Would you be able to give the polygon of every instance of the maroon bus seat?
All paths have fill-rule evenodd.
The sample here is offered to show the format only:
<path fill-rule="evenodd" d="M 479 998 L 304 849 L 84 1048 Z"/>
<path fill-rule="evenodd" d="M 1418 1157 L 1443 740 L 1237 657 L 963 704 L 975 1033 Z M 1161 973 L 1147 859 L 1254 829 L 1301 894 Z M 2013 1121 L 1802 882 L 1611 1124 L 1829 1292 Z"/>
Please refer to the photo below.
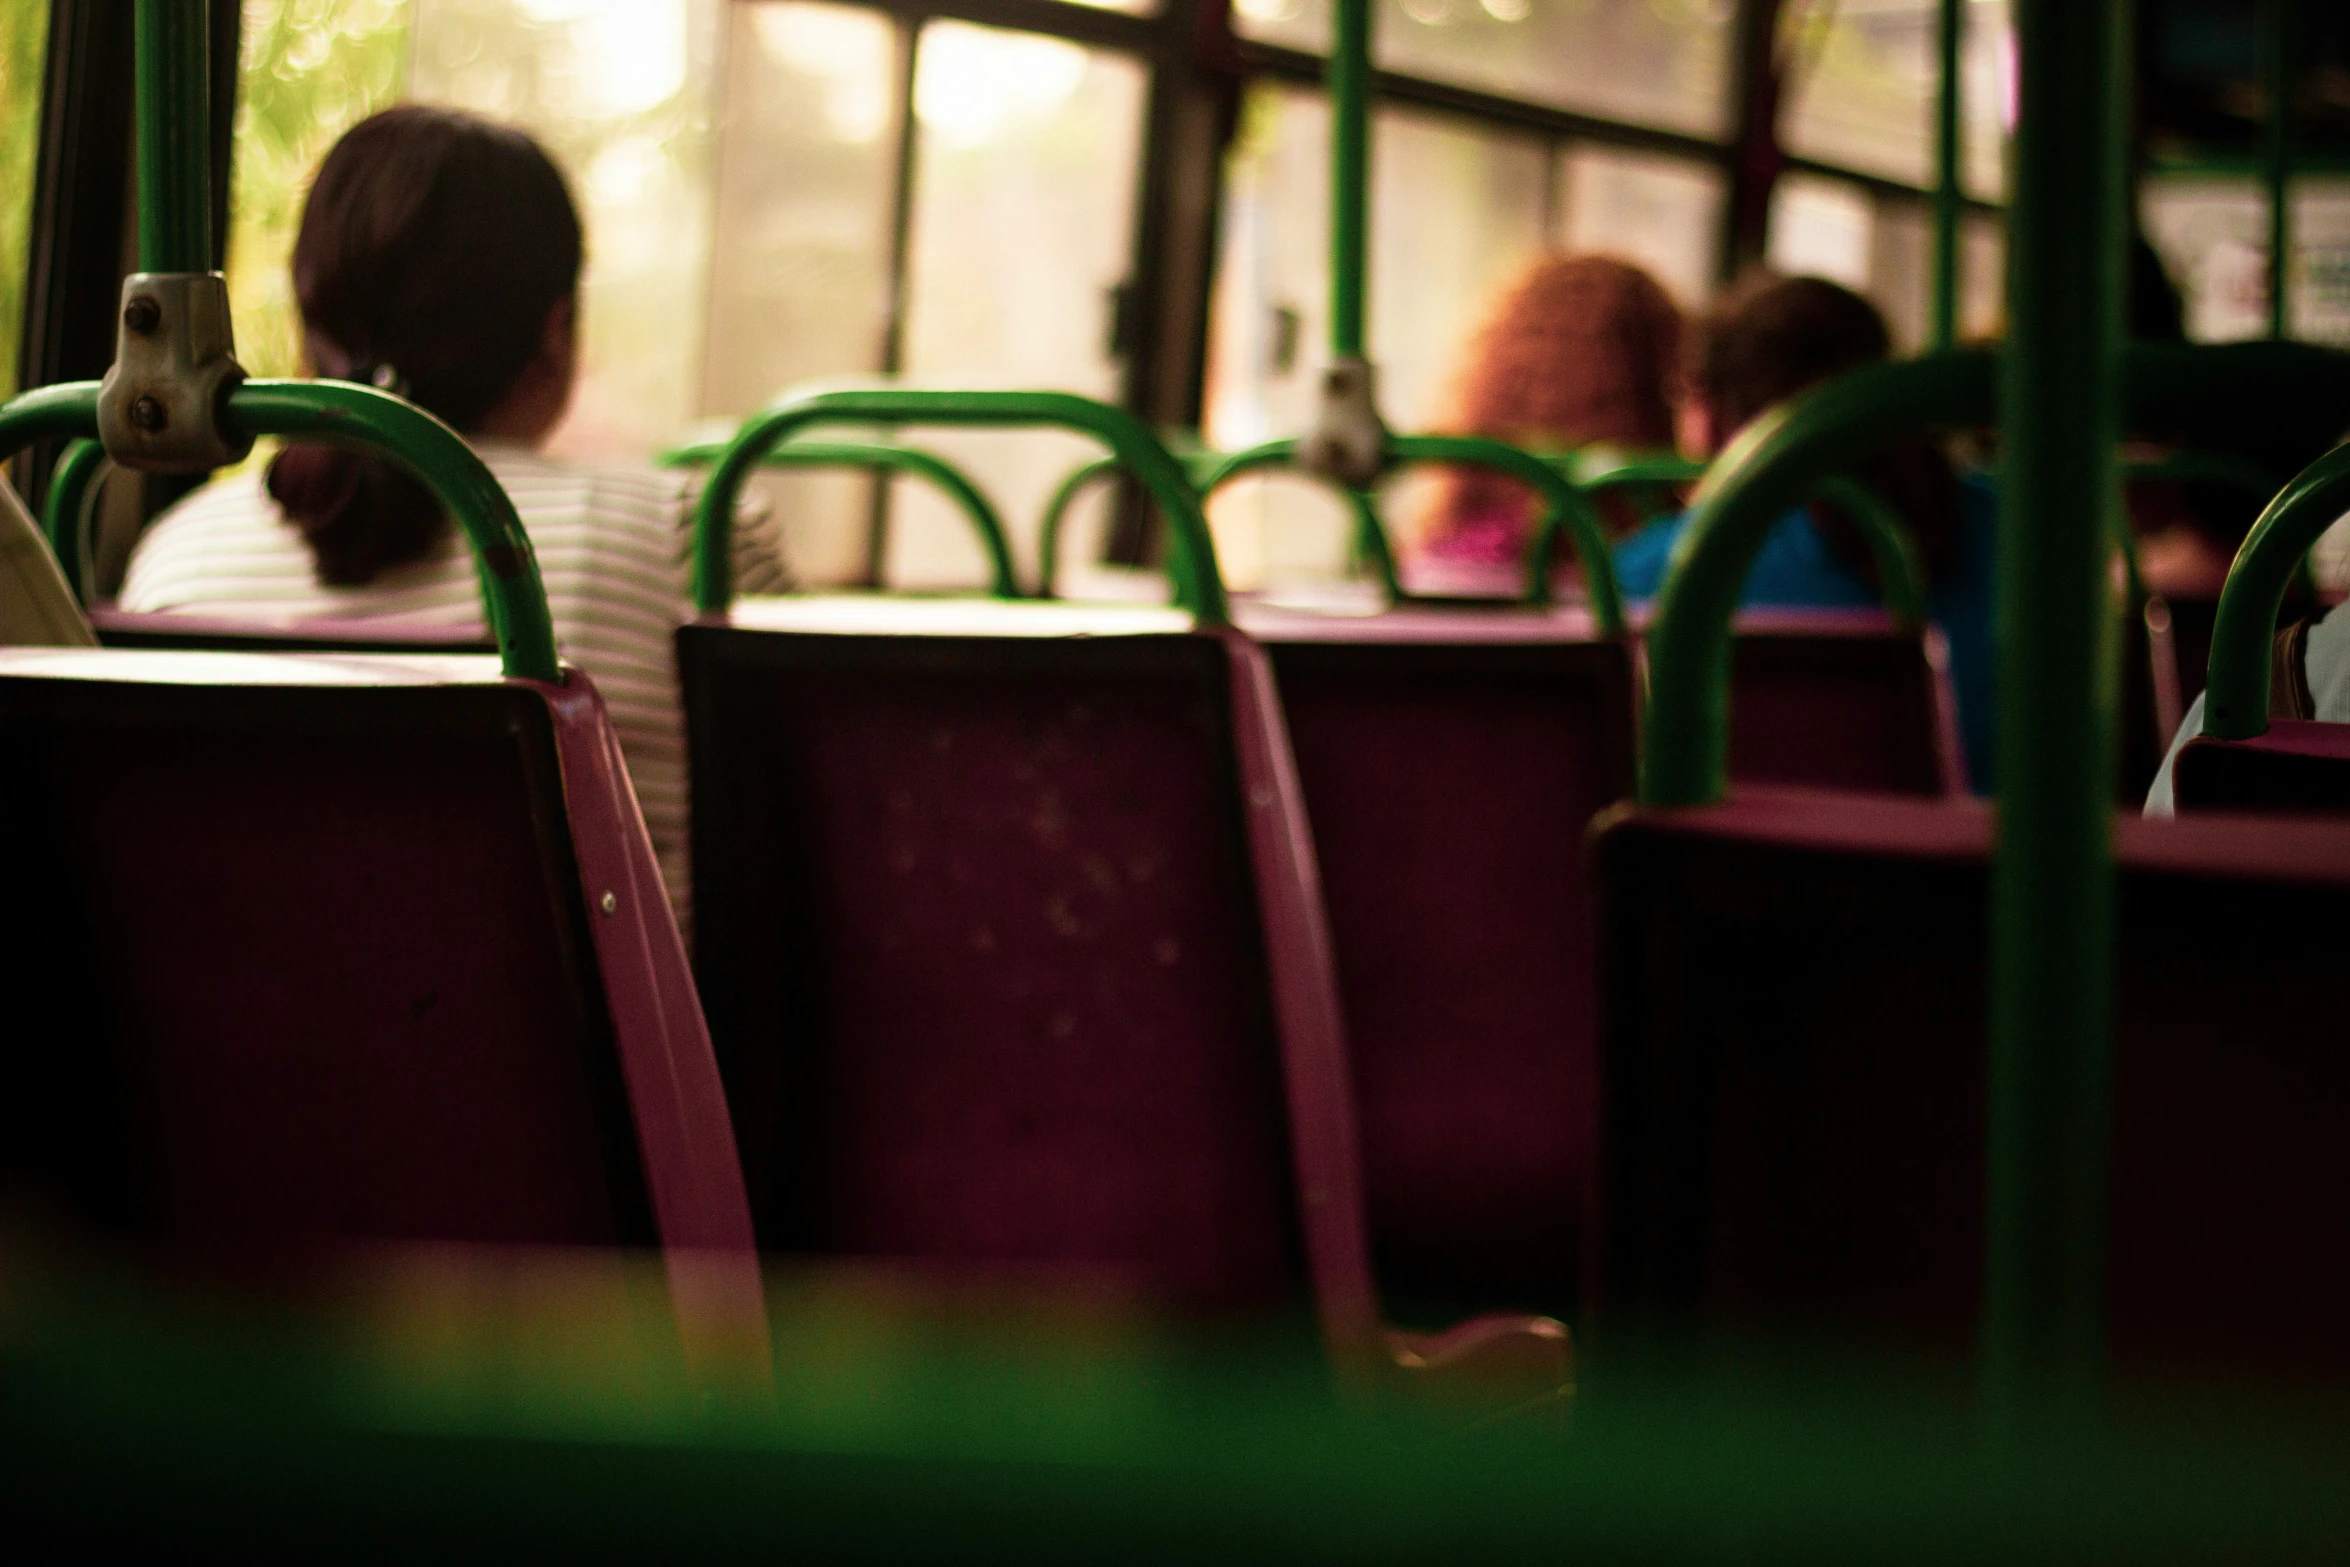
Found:
<path fill-rule="evenodd" d="M 1308 615 L 1259 603 L 1240 605 L 1241 623 L 1271 654 L 1301 778 L 1334 939 L 1361 1130 L 1366 1205 L 1378 1278 L 1391 1300 L 1427 1312 L 1500 1305 L 1565 1314 L 1575 1308 L 1592 1145 L 1595 985 L 1582 840 L 1592 815 L 1630 792 L 1634 757 L 1632 657 L 1623 640 L 1600 638 L 1586 612 L 1445 611 L 1408 607 L 1370 616 Z"/>
<path fill-rule="evenodd" d="M 1169 610 L 967 601 L 747 599 L 679 632 L 694 787 L 697 967 L 742 1146 L 761 1243 L 768 1251 L 1099 1280 L 1102 1287 L 1218 1317 L 1279 1317 L 1310 1299 L 1342 1370 L 1534 1349 L 1558 1386 L 1565 1344 L 1557 1325 L 1498 1318 L 1449 1341 L 1387 1334 L 1364 1239 L 1345 1039 L 1312 851 L 1271 672 L 1260 648 Z"/>
<path fill-rule="evenodd" d="M 398 616 L 357 619 L 308 618 L 285 621 L 257 621 L 184 614 L 127 611 L 100 606 L 87 611 L 102 646 L 121 648 L 201 651 L 287 652 L 416 652 L 478 654 L 495 653 L 495 644 L 482 628 L 418 624 Z"/>
<path fill-rule="evenodd" d="M 1730 774 L 1740 783 L 1787 784 L 1846 790 L 1933 796 L 1965 794 L 1966 778 L 1942 634 L 1934 627 L 1905 628 L 1879 610 L 1751 609 L 1739 612 L 1734 629 L 1730 710 Z"/>
<path fill-rule="evenodd" d="M 2181 748 L 2173 774 L 2174 799 L 2178 811 L 2225 811 L 2329 814 L 2350 811 L 2350 724 L 2276 718 L 2262 736 L 2228 742 L 2200 734 Z"/>
<path fill-rule="evenodd" d="M 10 1079 L 0 1170 L 34 1202 L 184 1256 L 285 1263 L 349 1245 L 662 1246 L 688 1357 L 765 1360 L 764 1313 L 740 1169 L 686 958 L 603 704 L 581 673 L 559 688 L 500 678 L 492 659 L 0 649 L 0 804 L 17 870 L 0 926 Z"/>
<path fill-rule="evenodd" d="M 1984 1240 L 1985 984 L 1991 812 L 1982 807 L 1753 788 L 1712 809 L 1623 813 L 1595 835 L 1603 968 L 1602 1239 L 1595 1254 L 1597 1308 L 1610 1333 L 1792 1331 L 1884 1340 L 1960 1360 L 1976 1342 Z M 2350 1054 L 2340 1049 L 2350 982 L 2334 948 L 2350 912 L 2350 830 L 2338 823 L 2215 817 L 2118 823 L 2119 891 L 2109 1278 L 2110 1341 L 2117 1366 L 2132 1375 L 2338 1377 L 2350 1367 Z"/>

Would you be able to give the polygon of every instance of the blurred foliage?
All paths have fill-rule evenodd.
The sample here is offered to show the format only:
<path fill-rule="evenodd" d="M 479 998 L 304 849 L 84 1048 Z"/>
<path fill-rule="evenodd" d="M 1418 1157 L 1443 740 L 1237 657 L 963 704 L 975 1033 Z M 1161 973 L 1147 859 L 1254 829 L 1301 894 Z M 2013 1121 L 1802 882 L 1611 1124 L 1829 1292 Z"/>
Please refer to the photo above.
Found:
<path fill-rule="evenodd" d="M 0 0 L 0 188 L 9 198 L 0 202 L 0 395 L 16 391 L 23 313 L 49 5 L 46 0 Z"/>
<path fill-rule="evenodd" d="M 401 97 L 406 75 L 411 8 L 407 0 L 244 0 L 241 81 L 236 123 L 227 268 L 241 361 L 256 376 L 299 374 L 302 344 L 289 269 L 290 255 L 310 178 L 332 143 L 355 122 Z"/>

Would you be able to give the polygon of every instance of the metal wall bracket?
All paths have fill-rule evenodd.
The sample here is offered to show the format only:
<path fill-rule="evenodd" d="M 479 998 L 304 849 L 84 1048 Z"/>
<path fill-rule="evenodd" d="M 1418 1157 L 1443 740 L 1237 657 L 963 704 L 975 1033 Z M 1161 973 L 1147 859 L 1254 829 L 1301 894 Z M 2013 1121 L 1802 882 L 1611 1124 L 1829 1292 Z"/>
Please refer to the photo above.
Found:
<path fill-rule="evenodd" d="M 1301 469 L 1352 489 L 1365 489 L 1375 483 L 1386 467 L 1387 430 L 1376 407 L 1374 367 L 1359 356 L 1334 359 L 1323 371 L 1321 400 L 1313 425 L 1298 442 L 1297 461 Z"/>
<path fill-rule="evenodd" d="M 136 273 L 125 280 L 116 359 L 101 383 L 97 410 L 99 435 L 110 458 L 122 466 L 157 473 L 200 473 L 239 462 L 251 448 L 250 437 L 231 437 L 224 418 L 229 393 L 246 378 L 235 357 L 231 316 L 224 276 L 208 273 Z"/>

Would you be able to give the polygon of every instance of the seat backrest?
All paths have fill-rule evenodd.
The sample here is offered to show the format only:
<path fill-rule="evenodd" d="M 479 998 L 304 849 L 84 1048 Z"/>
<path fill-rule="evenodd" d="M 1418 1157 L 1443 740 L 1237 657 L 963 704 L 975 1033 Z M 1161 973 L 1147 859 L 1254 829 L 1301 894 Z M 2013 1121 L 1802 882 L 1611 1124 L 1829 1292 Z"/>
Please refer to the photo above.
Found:
<path fill-rule="evenodd" d="M 494 659 L 0 651 L 0 804 L 19 871 L 0 921 L 0 991 L 9 998 L 6 1170 L 40 1200 L 186 1253 L 286 1261 L 343 1242 L 667 1246 L 682 1307 L 754 1320 L 759 1312 L 739 1171 L 681 946 L 600 700 L 577 671 L 563 688 L 498 678 Z"/>
<path fill-rule="evenodd" d="M 1603 1317 L 1631 1329 L 1668 1324 L 1880 1336 L 1958 1359 L 1974 1346 L 1984 1241 L 1985 947 L 1991 816 L 1981 807 L 1753 790 L 1712 809 L 1622 816 L 1595 840 L 1603 913 L 1604 1237 L 1597 1266 Z M 2338 1044 L 2350 983 L 2333 950 L 2350 909 L 2350 832 L 2335 824 L 2214 818 L 2120 824 L 2120 968 L 2116 1008 L 2109 1284 L 2112 1353 L 2127 1371 L 2341 1376 L 2350 1363 L 2339 1325 L 2350 1305 L 2350 1064 Z"/>
<path fill-rule="evenodd" d="M 698 971 L 742 1145 L 762 1247 L 771 1251 L 907 1259 L 936 1267 L 1068 1270 L 1166 1302 L 1245 1313 L 1301 1302 L 1309 1281 L 1328 1322 L 1336 1286 L 1359 1332 L 1368 1304 L 1341 1036 L 1296 786 L 1262 654 L 1231 632 L 1196 632 L 1174 611 L 973 602 L 746 600 L 679 633 L 692 769 Z M 1335 1287 L 1317 1236 L 1351 1212 L 1353 1258 Z"/>
<path fill-rule="evenodd" d="M 99 607 L 88 613 L 101 645 L 120 648 L 199 651 L 444 653 L 475 654 L 496 652 L 495 644 L 481 628 L 418 625 L 394 619 L 312 619 L 283 622 L 264 622 L 172 613 L 135 612 Z"/>
<path fill-rule="evenodd" d="M 1286 614 L 1244 604 L 1240 621 L 1271 653 L 1298 763 L 1335 942 L 1355 1087 L 1370 1238 L 1383 1296 L 1406 1310 L 1573 1309 L 1592 1146 L 1595 989 L 1582 838 L 1593 814 L 1630 793 L 1634 755 L 1631 652 L 1621 639 L 1601 639 L 1581 612 L 1395 610 L 1372 617 Z"/>
<path fill-rule="evenodd" d="M 2179 811 L 2233 811 L 2323 813 L 2350 811 L 2350 725 L 2328 722 L 2271 718 L 2266 734 L 2232 742 L 2199 735 L 2181 749 L 2174 767 L 2174 798 Z"/>
<path fill-rule="evenodd" d="M 1933 627 L 1904 628 L 1878 610 L 1747 610 L 1736 621 L 1732 656 L 1729 767 L 1736 781 L 1922 795 L 1963 794 L 1965 779 L 1943 640 Z"/>

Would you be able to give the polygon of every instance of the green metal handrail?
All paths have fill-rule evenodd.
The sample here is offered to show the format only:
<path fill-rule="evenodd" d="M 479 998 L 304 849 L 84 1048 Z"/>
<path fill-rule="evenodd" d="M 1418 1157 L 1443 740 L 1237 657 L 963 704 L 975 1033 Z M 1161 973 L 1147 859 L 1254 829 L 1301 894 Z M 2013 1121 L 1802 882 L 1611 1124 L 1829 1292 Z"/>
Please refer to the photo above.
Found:
<path fill-rule="evenodd" d="M 1013 556 L 1005 530 L 992 504 L 969 477 L 947 460 L 924 450 L 875 443 L 793 441 L 772 448 L 760 459 L 763 467 L 860 467 L 906 474 L 927 481 L 946 495 L 970 521 L 989 560 L 991 596 L 1008 599 L 1021 597 Z M 658 463 L 668 467 L 708 466 L 724 456 L 727 442 L 699 442 L 663 452 Z"/>
<path fill-rule="evenodd" d="M 1551 579 L 1561 537 L 1571 539 L 1585 573 L 1586 589 L 1594 618 L 1604 635 L 1620 635 L 1625 623 L 1611 558 L 1599 517 L 1583 494 L 1544 459 L 1502 442 L 1474 436 L 1391 435 L 1386 439 L 1389 468 L 1428 463 L 1451 463 L 1484 467 L 1522 481 L 1546 501 L 1545 513 L 1527 547 L 1528 584 L 1522 603 L 1545 608 L 1552 599 Z M 1225 456 L 1200 484 L 1204 496 L 1246 471 L 1295 465 L 1298 442 L 1283 438 Z M 1374 510 L 1370 517 L 1386 577 L 1393 581 L 1392 555 Z"/>
<path fill-rule="evenodd" d="M 1618 489 L 1656 485 L 1675 485 L 1703 479 L 1708 466 L 1704 461 L 1674 456 L 1635 459 L 1606 469 L 1588 477 L 1580 477 L 1567 466 L 1573 458 L 1559 460 L 1557 465 L 1588 497 Z"/>
<path fill-rule="evenodd" d="M 1892 435 L 1925 425 L 1982 425 L 1992 412 L 1995 357 L 1987 351 L 1969 351 L 1865 368 L 1822 385 L 1760 417 L 1736 438 L 1706 474 L 1675 548 L 1647 635 L 1650 682 L 1639 798 L 1649 805 L 1695 805 L 1718 800 L 1727 784 L 1728 687 L 1732 620 L 1753 558 L 1771 529 L 1826 477 L 1861 462 Z"/>
<path fill-rule="evenodd" d="M 1906 630 L 1922 626 L 1930 619 L 1930 603 L 1925 574 L 1910 529 L 1888 503 L 1869 487 L 1845 476 L 1830 476 L 1813 486 L 1813 495 L 1840 508 L 1857 525 L 1877 571 L 1879 596 L 1890 617 Z"/>
<path fill-rule="evenodd" d="M 1333 8 L 1333 44 L 1325 73 L 1330 105 L 1332 143 L 1330 325 L 1330 350 L 1335 360 L 1364 354 L 1368 185 L 1371 0 L 1337 0 Z"/>
<path fill-rule="evenodd" d="M 408 402 L 371 387 L 331 381 L 256 380 L 243 383 L 230 394 L 225 421 L 244 436 L 277 436 L 381 452 L 408 467 L 438 499 L 470 540 L 479 569 L 487 620 L 500 648 L 503 670 L 508 676 L 559 684 L 562 676 L 546 599 L 531 544 L 505 491 L 471 448 L 443 422 Z M 38 388 L 0 406 L 0 461 L 41 438 L 95 438 L 98 382 L 77 382 Z"/>
<path fill-rule="evenodd" d="M 1298 440 L 1285 438 L 1216 457 L 1197 471 L 1197 483 L 1203 502 L 1225 484 L 1248 473 L 1291 468 L 1306 478 L 1327 483 L 1346 500 L 1354 521 L 1354 550 L 1367 565 L 1391 604 L 1409 598 L 1401 582 L 1396 562 L 1373 496 L 1365 491 L 1306 473 L 1297 463 Z"/>
<path fill-rule="evenodd" d="M 1198 496 L 1182 464 L 1133 416 L 1097 400 L 1060 392 L 969 391 L 876 387 L 815 391 L 793 396 L 746 421 L 713 467 L 697 505 L 694 592 L 699 609 L 722 613 L 732 600 L 730 545 L 735 499 L 751 468 L 788 437 L 820 424 L 1053 427 L 1086 433 L 1101 441 L 1146 486 L 1173 530 L 1170 569 L 1177 603 L 1206 625 L 1228 624 L 1228 606 Z"/>
<path fill-rule="evenodd" d="M 1967 0 L 1940 0 L 1937 33 L 1940 78 L 1936 112 L 1936 176 L 1933 197 L 1933 256 L 1930 343 L 1936 351 L 1946 351 L 1956 346 L 1960 284 L 1960 228 L 1964 198 L 1962 175 L 1962 56 Z"/>
<path fill-rule="evenodd" d="M 214 268 L 211 226 L 209 31 L 205 0 L 138 0 L 135 15 L 135 89 L 138 129 L 136 155 L 139 271 L 150 273 L 202 273 Z"/>
<path fill-rule="evenodd" d="M 84 523 L 90 489 L 108 460 L 101 441 L 85 439 L 73 441 L 60 459 L 51 479 L 43 510 L 44 527 L 51 550 L 76 599 L 86 606 L 89 601 Z"/>
<path fill-rule="evenodd" d="M 2272 668 L 2271 640 L 2286 591 L 2314 542 L 2350 508 L 2350 445 L 2328 452 L 2286 485 L 2261 514 L 2235 557 L 2221 594 L 2214 623 L 2202 733 L 2224 739 L 2245 739 L 2267 732 Z"/>
<path fill-rule="evenodd" d="M 1059 546 L 1067 512 L 1081 493 L 1091 484 L 1120 471 L 1121 465 L 1116 457 L 1101 457 L 1088 462 L 1068 474 L 1055 489 L 1043 512 L 1039 528 L 1037 594 L 1041 599 L 1056 598 Z M 1193 473 L 1187 463 L 1187 474 Z"/>

